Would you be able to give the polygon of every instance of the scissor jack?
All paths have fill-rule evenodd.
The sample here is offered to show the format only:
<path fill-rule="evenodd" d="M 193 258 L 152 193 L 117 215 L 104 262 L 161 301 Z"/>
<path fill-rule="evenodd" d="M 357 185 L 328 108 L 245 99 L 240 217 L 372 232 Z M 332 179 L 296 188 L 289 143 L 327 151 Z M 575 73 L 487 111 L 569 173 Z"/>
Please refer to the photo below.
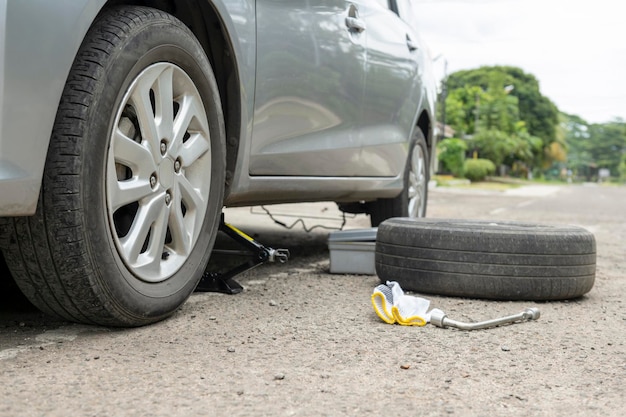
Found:
<path fill-rule="evenodd" d="M 219 227 L 219 230 L 239 244 L 245 247 L 247 251 L 219 250 L 213 250 L 212 254 L 244 255 L 249 258 L 247 261 L 225 272 L 221 273 L 212 272 L 207 270 L 203 275 L 195 291 L 198 292 L 219 292 L 229 294 L 236 294 L 242 291 L 243 287 L 233 279 L 233 277 L 266 262 L 274 262 L 285 263 L 289 257 L 289 251 L 286 249 L 275 249 L 266 247 L 238 229 L 224 221 L 224 215 L 222 214 Z"/>

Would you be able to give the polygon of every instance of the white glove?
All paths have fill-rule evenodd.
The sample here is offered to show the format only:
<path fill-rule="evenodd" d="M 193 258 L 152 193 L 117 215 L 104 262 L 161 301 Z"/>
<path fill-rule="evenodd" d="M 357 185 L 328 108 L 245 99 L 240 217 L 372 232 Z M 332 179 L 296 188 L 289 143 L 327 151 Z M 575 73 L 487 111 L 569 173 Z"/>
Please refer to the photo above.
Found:
<path fill-rule="evenodd" d="M 385 322 L 391 324 L 397 323 L 402 325 L 413 326 L 425 326 L 430 320 L 431 312 L 427 312 L 431 301 L 418 297 L 406 295 L 398 283 L 394 281 L 387 281 L 387 284 L 382 284 L 376 287 L 371 297 L 373 307 L 377 315 Z"/>

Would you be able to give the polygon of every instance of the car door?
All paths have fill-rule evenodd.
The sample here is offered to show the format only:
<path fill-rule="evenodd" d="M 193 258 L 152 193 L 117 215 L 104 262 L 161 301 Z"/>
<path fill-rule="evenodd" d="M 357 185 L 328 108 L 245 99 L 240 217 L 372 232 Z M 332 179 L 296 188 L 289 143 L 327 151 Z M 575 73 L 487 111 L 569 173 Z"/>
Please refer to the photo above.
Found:
<path fill-rule="evenodd" d="M 358 173 L 360 155 L 359 128 L 362 118 L 365 72 L 365 37 L 359 25 L 354 4 L 343 0 L 257 0 L 257 67 L 254 112 L 249 171 L 252 176 L 352 176 Z"/>
<path fill-rule="evenodd" d="M 398 0 L 358 0 L 361 18 L 365 24 L 367 57 L 366 72 L 366 85 L 363 106 L 363 123 L 361 127 L 359 140 L 363 147 L 361 156 L 360 173 L 364 175 L 377 176 L 396 176 L 403 172 L 406 162 L 409 140 L 421 99 L 419 80 L 420 47 L 415 30 L 399 17 Z"/>

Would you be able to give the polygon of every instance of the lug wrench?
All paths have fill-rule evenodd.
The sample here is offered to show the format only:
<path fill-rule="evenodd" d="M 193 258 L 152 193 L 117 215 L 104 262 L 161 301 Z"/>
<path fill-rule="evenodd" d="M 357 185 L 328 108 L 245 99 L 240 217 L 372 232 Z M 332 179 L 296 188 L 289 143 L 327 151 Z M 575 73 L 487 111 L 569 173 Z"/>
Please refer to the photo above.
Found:
<path fill-rule="evenodd" d="M 431 319 L 431 323 L 438 327 L 444 328 L 451 327 L 463 330 L 478 330 L 498 326 L 504 324 L 509 324 L 522 321 L 537 320 L 540 316 L 540 311 L 536 308 L 528 308 L 517 314 L 503 317 L 495 319 L 472 323 L 461 322 L 449 319 L 445 313 L 436 309 L 432 311 Z"/>

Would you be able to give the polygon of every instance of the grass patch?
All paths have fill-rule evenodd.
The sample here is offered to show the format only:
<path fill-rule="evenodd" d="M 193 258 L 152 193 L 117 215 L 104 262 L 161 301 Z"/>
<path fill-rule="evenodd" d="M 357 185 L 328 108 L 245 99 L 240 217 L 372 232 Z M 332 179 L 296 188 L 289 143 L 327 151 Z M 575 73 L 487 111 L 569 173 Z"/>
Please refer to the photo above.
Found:
<path fill-rule="evenodd" d="M 487 177 L 484 181 L 470 182 L 469 180 L 465 179 L 456 178 L 450 175 L 435 175 L 433 178 L 439 187 L 449 187 L 486 190 L 500 191 L 504 191 L 509 189 L 518 188 L 522 186 L 532 184 L 532 182 L 523 180 L 497 177 Z"/>

